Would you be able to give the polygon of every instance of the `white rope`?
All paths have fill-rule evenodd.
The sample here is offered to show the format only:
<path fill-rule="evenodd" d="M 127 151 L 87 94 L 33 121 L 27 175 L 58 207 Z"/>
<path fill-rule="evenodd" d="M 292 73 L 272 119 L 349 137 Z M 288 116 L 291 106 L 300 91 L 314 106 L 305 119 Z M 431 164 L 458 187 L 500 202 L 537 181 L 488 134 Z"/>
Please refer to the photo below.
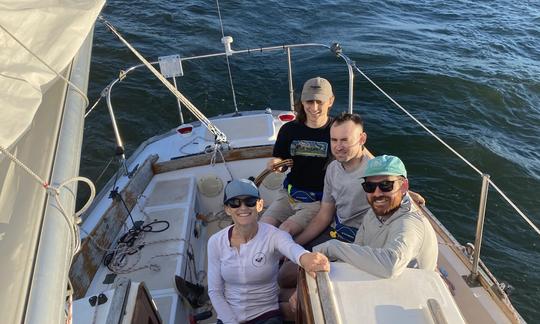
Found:
<path fill-rule="evenodd" d="M 2 25 L 0 23 L 0 28 L 3 30 L 14 40 L 29 53 L 57 76 L 59 77 L 73 88 L 82 98 L 84 102 L 84 107 L 87 107 L 89 105 L 89 101 L 85 93 L 74 84 L 59 73 L 55 70 L 24 44 L 16 37 L 10 32 Z"/>
<path fill-rule="evenodd" d="M 407 115 L 412 119 L 426 131 L 436 139 L 443 145 L 458 157 L 481 176 L 485 174 L 464 157 L 448 144 L 445 142 L 438 136 L 403 107 L 372 80 L 355 65 L 353 64 L 354 68 L 369 82 L 376 88 L 393 103 Z M 518 208 L 497 185 L 490 179 L 489 182 L 494 189 L 505 199 L 527 223 L 540 235 L 540 229 Z"/>
<path fill-rule="evenodd" d="M 235 109 L 235 113 L 238 113 L 238 109 L 237 104 L 234 87 L 232 76 L 231 67 L 230 69 L 229 55 L 225 55 L 228 71 L 229 80 L 231 88 L 233 100 L 233 102 Z M 223 40 L 225 36 L 224 33 L 224 28 L 220 10 L 219 1 L 220 0 L 216 0 L 216 2 L 218 13 L 220 24 L 221 29 L 222 39 Z"/>
<path fill-rule="evenodd" d="M 89 179 L 84 177 L 75 177 L 67 180 L 56 186 L 51 185 L 40 177 L 23 163 L 2 146 L 0 146 L 0 152 L 6 156 L 14 163 L 30 175 L 46 190 L 49 195 L 53 195 L 58 209 L 66 222 L 71 233 L 72 242 L 71 249 L 72 247 L 71 256 L 72 256 L 80 249 L 80 235 L 78 227 L 79 216 L 87 210 L 91 204 L 95 196 L 95 187 Z M 60 201 L 60 189 L 73 182 L 77 182 L 80 181 L 87 183 L 90 189 L 90 196 L 88 200 L 82 208 L 72 216 L 68 215 L 64 207 Z"/>
<path fill-rule="evenodd" d="M 213 145 L 212 154 L 210 161 L 210 164 L 213 168 L 217 162 L 217 158 L 218 152 L 224 165 L 232 181 L 234 179 L 226 161 L 222 152 L 222 145 L 217 143 Z"/>
<path fill-rule="evenodd" d="M 222 132 L 201 112 L 182 94 L 158 71 L 153 67 L 151 63 L 146 60 L 134 47 L 129 44 L 109 22 L 101 16 L 97 18 L 104 23 L 120 40 L 125 45 L 133 52 L 137 57 L 176 97 L 179 100 L 191 111 L 196 118 L 200 120 L 215 137 L 215 141 L 219 143 L 223 143 L 227 142 L 227 136 Z"/>

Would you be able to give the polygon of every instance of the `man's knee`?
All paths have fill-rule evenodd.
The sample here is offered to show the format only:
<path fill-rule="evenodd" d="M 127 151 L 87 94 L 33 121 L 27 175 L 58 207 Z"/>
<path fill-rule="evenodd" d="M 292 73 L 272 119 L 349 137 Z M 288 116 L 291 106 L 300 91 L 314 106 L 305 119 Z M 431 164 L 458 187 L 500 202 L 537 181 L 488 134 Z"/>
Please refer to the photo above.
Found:
<path fill-rule="evenodd" d="M 280 225 L 280 222 L 276 219 L 270 216 L 262 216 L 260 220 L 261 222 L 269 224 L 274 226 L 277 227 Z"/>
<path fill-rule="evenodd" d="M 299 234 L 303 229 L 300 225 L 293 221 L 289 219 L 288 219 L 279 226 L 280 229 L 287 232 L 292 236 Z"/>
<path fill-rule="evenodd" d="M 281 267 L 278 274 L 278 283 L 281 288 L 295 288 L 297 283 L 298 270 L 299 270 L 298 266 L 294 263 L 290 261 L 285 261 Z"/>

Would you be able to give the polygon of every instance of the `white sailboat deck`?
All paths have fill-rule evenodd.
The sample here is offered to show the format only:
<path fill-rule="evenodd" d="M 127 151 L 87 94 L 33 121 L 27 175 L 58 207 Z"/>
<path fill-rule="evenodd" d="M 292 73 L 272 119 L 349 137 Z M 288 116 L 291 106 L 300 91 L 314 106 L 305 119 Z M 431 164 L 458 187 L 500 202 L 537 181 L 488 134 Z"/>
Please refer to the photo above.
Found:
<path fill-rule="evenodd" d="M 430 303 L 434 303 L 439 306 L 437 312 L 449 323 L 466 323 L 450 292 L 438 273 L 433 271 L 417 269 L 407 269 L 399 276 L 395 278 L 380 278 L 342 262 L 332 262 L 329 275 L 341 319 L 343 323 L 422 323 L 435 323 L 434 315 L 430 309 Z M 319 297 L 315 288 L 311 295 L 312 303 L 316 303 Z M 316 287 L 315 279 L 308 277 L 308 284 L 312 287 Z"/>
<path fill-rule="evenodd" d="M 222 210 L 222 187 L 232 178 L 255 177 L 265 166 L 266 158 L 259 158 L 232 160 L 222 164 L 219 158 L 215 164 L 204 164 L 185 167 L 189 161 L 197 156 L 186 156 L 170 161 L 159 158 L 153 168 L 154 173 L 130 212 L 134 221 L 143 220 L 145 225 L 158 221 L 167 221 L 170 227 L 158 233 L 147 232 L 138 244 L 143 245 L 136 254 L 125 256 L 124 265 L 111 277 L 112 271 L 102 264 L 96 273 L 82 301 L 112 288 L 124 278 L 135 282 L 144 282 L 152 297 L 164 323 L 184 323 L 190 315 L 201 311 L 191 308 L 175 287 L 175 275 L 190 282 L 204 284 L 206 265 L 206 242 L 209 236 L 230 222 L 217 217 Z M 462 323 L 466 314 L 471 319 L 480 318 L 489 322 L 510 322 L 484 288 L 469 288 L 458 274 L 466 267 L 451 252 L 440 233 L 446 229 L 437 227 L 442 249 L 446 249 L 438 261 L 447 269 L 450 278 L 460 290 L 455 294 L 461 298 L 457 301 L 437 272 L 411 269 L 398 278 L 381 279 L 345 264 L 333 263 L 330 278 L 334 288 L 333 293 L 339 306 L 337 311 L 343 317 L 343 324 L 360 320 L 366 323 L 432 323 L 434 316 L 430 309 L 429 300 L 434 300 L 440 314 L 450 323 Z M 206 132 L 202 126 L 196 125 L 189 135 L 181 135 L 174 132 L 143 145 L 129 165 L 142 164 L 155 151 L 166 151 L 165 156 L 173 158 L 181 146 L 183 151 L 203 150 L 198 140 Z M 223 127 L 238 131 L 240 126 L 261 128 L 264 135 L 256 137 L 262 146 L 275 137 L 282 123 L 274 115 L 261 113 L 256 115 L 237 116 L 232 118 L 224 117 L 215 121 Z M 110 199 L 103 195 L 87 219 L 100 218 L 111 203 Z M 273 186 L 263 182 L 260 188 L 267 207 L 280 186 Z M 318 296 L 315 282 L 311 282 L 313 293 L 311 298 L 323 301 L 328 296 Z M 130 181 L 124 177 L 117 184 L 123 187 L 135 180 L 136 175 Z M 126 232 L 133 225 L 127 217 L 125 227 L 118 236 Z M 238 145 L 230 151 L 233 155 L 245 149 Z M 166 227 L 160 222 L 152 228 L 157 231 Z M 78 307 L 89 307 L 87 302 L 79 302 Z M 242 140 L 241 130 L 236 136 L 237 141 Z M 317 308 L 313 306 L 313 313 L 317 318 Z M 266 125 L 266 131 L 256 121 Z M 478 294 L 474 293 L 474 289 L 483 290 Z"/>

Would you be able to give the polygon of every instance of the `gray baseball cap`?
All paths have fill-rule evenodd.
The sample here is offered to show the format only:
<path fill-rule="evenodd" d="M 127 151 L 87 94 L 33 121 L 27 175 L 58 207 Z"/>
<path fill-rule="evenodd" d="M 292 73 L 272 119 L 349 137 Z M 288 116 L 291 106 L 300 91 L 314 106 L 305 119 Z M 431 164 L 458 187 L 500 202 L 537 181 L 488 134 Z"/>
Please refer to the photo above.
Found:
<path fill-rule="evenodd" d="M 315 77 L 306 81 L 303 87 L 301 97 L 301 101 L 319 100 L 325 102 L 329 100 L 333 95 L 332 87 L 329 81 L 323 78 L 319 77 Z"/>
<path fill-rule="evenodd" d="M 224 203 L 233 198 L 241 196 L 248 196 L 253 197 L 260 198 L 260 195 L 258 189 L 255 184 L 251 181 L 247 179 L 237 179 L 228 183 L 225 188 L 224 193 Z"/>

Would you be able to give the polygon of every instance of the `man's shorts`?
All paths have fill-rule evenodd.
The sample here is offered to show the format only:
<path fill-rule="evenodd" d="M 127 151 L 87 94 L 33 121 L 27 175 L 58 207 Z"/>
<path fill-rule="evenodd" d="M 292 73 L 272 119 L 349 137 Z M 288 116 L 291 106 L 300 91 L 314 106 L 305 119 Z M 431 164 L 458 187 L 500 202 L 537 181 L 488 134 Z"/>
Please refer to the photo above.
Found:
<path fill-rule="evenodd" d="M 357 229 L 347 226 L 341 226 L 340 230 L 335 230 L 337 229 L 331 226 L 328 226 L 324 231 L 311 241 L 303 245 L 304 248 L 309 251 L 312 251 L 314 246 L 321 244 L 332 239 L 336 239 L 343 242 L 350 243 L 354 242 L 356 234 Z"/>
<path fill-rule="evenodd" d="M 311 202 L 307 203 L 298 201 L 291 198 L 288 194 L 285 189 L 280 189 L 277 197 L 268 208 L 263 215 L 263 217 L 271 217 L 282 223 L 286 220 L 289 219 L 299 225 L 303 229 L 305 229 L 311 220 L 318 212 L 320 208 L 320 201 Z"/>

